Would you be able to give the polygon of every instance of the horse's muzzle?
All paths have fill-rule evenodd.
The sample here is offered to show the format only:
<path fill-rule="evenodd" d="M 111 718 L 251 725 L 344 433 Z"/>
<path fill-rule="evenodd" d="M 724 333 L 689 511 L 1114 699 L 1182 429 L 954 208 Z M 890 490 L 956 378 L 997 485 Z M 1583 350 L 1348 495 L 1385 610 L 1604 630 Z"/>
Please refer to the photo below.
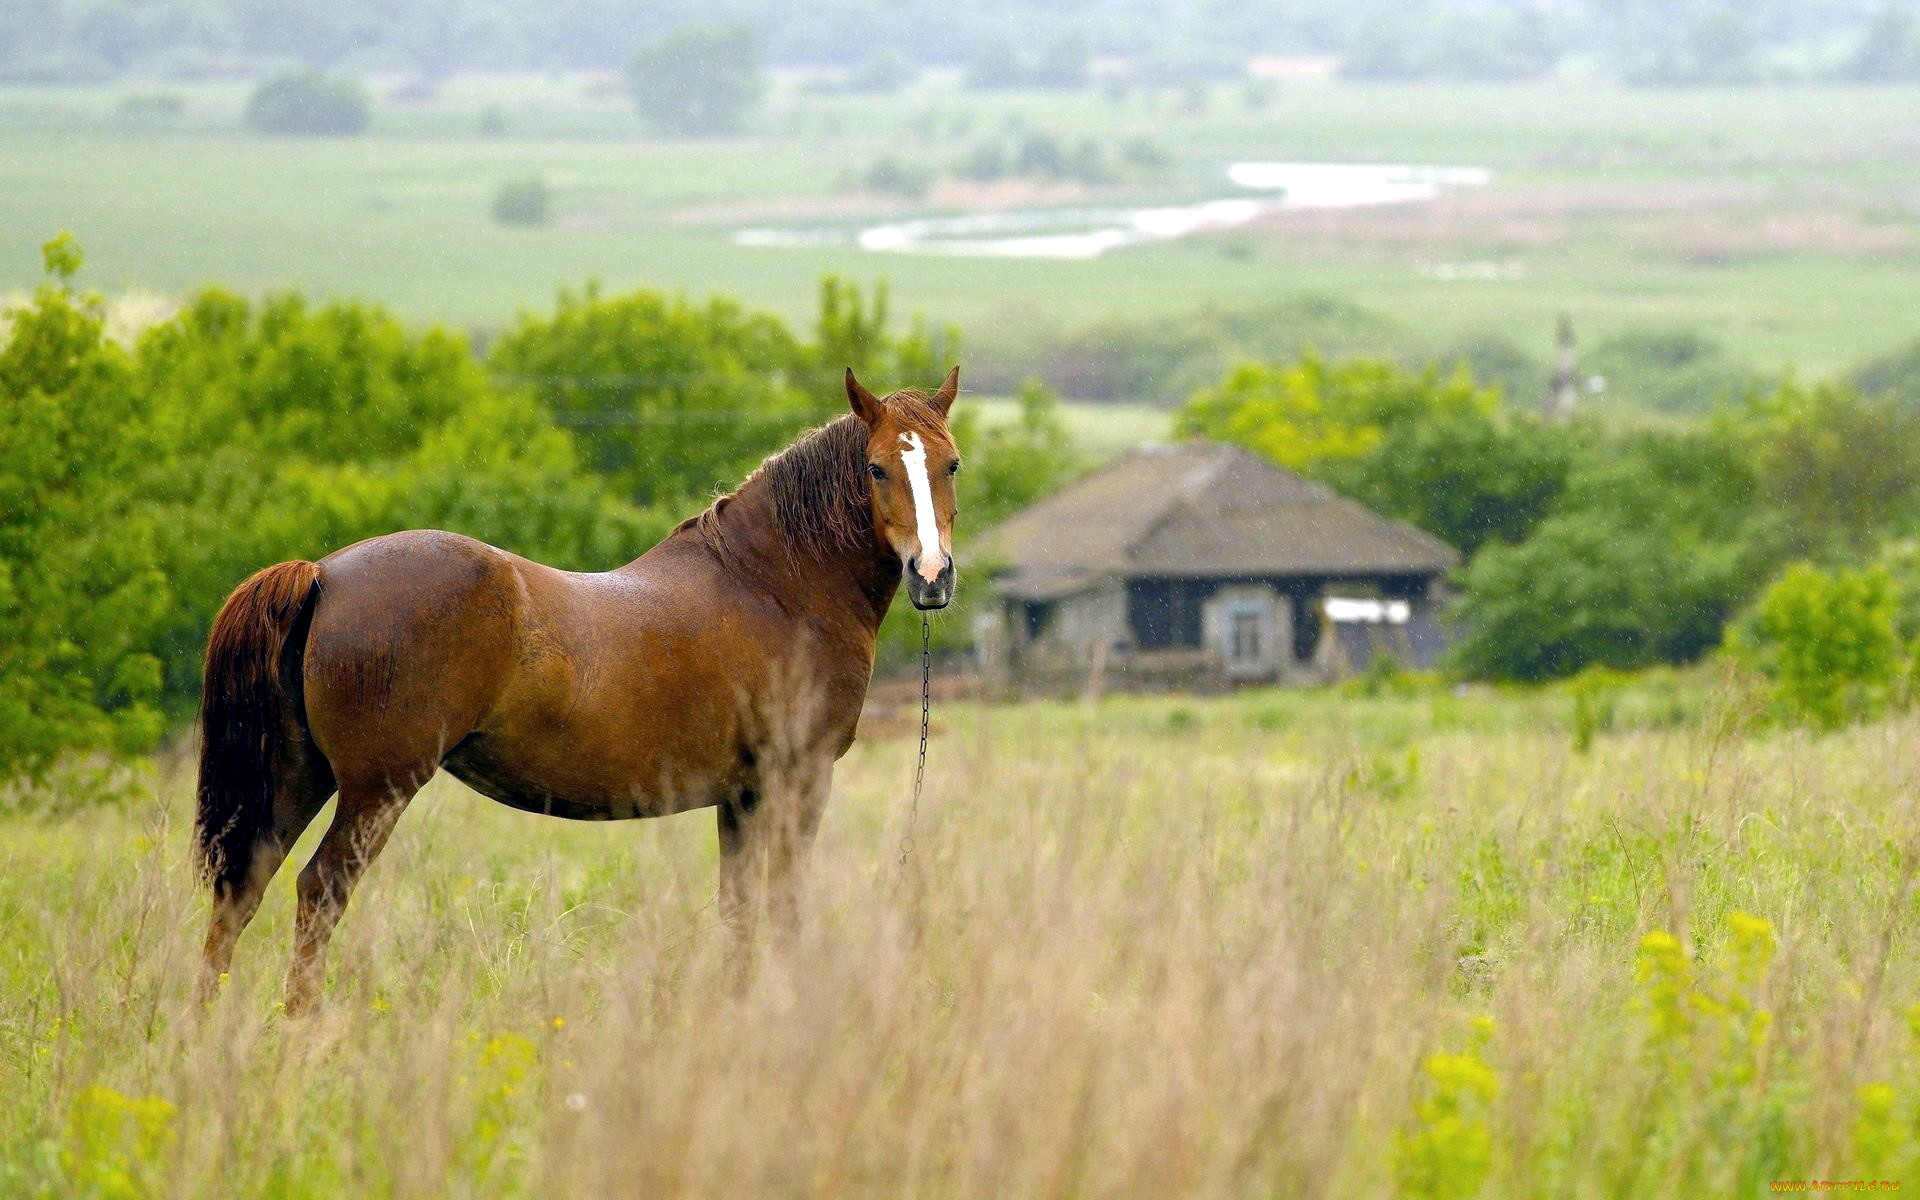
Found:
<path fill-rule="evenodd" d="M 909 599 L 916 609 L 923 611 L 943 609 L 949 605 L 953 597 L 956 581 L 956 573 L 953 560 L 950 555 L 943 567 L 931 582 L 924 579 L 916 569 L 918 560 L 916 556 L 908 559 L 904 566 L 904 582 Z"/>

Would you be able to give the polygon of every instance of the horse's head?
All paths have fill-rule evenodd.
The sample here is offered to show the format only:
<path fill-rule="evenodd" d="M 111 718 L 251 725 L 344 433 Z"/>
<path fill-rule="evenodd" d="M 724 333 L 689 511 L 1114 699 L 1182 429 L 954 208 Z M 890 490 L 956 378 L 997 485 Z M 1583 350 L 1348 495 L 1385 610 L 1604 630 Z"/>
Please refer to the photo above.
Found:
<path fill-rule="evenodd" d="M 900 559 L 907 596 L 920 610 L 941 609 L 951 602 L 955 585 L 951 527 L 956 508 L 954 477 L 961 463 L 947 426 L 947 417 L 959 387 L 957 366 L 933 395 L 907 388 L 880 400 L 862 386 L 848 368 L 846 386 L 852 411 L 867 428 L 867 469 L 874 527 L 882 544 Z"/>

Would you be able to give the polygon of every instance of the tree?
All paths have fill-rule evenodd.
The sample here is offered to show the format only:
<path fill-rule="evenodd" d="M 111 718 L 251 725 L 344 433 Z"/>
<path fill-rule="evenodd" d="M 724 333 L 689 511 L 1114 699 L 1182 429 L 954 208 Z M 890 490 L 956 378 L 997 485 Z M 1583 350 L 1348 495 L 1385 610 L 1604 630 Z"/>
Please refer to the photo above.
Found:
<path fill-rule="evenodd" d="M 1720 436 L 1738 443 L 1750 459 L 1761 494 L 1788 524 L 1796 553 L 1816 558 L 1841 559 L 1862 557 L 1889 534 L 1920 519 L 1920 414 L 1888 398 L 1866 399 L 1844 385 L 1824 383 L 1807 387 L 1790 378 L 1771 389 L 1751 391 L 1739 405 L 1722 410 L 1716 421 Z"/>
<path fill-rule="evenodd" d="M 809 358 L 781 321 L 716 297 L 702 304 L 645 291 L 606 297 L 593 283 L 580 292 L 563 291 L 551 317 L 526 316 L 495 345 L 488 362 L 502 383 L 529 390 L 563 426 L 574 429 L 583 442 L 588 463 L 644 508 L 664 503 L 685 505 L 731 485 L 810 420 L 836 414 L 838 390 L 798 386 Z"/>
<path fill-rule="evenodd" d="M 1580 435 L 1535 421 L 1474 410 L 1397 423 L 1385 430 L 1379 440 L 1359 458 L 1328 463 L 1318 474 L 1337 489 L 1383 513 L 1407 521 L 1447 541 L 1469 558 L 1490 542 L 1520 542 L 1549 515 L 1565 488 Z"/>
<path fill-rule="evenodd" d="M 1920 81 L 1920 22 L 1906 5 L 1888 3 L 1878 10 L 1861 37 L 1856 50 L 1839 72 L 1842 78 L 1859 82 L 1891 83 Z"/>
<path fill-rule="evenodd" d="M 1463 594 L 1453 613 L 1465 632 L 1452 651 L 1456 666 L 1471 677 L 1539 681 L 1574 674 L 1593 664 L 1623 669 L 1694 658 L 1716 644 L 1728 617 L 1743 595 L 1738 570 L 1725 548 L 1686 532 L 1634 527 L 1592 511 L 1555 515 L 1522 544 L 1489 544 L 1465 569 Z"/>
<path fill-rule="evenodd" d="M 1462 596 L 1453 613 L 1464 633 L 1454 652 L 1456 666 L 1474 677 L 1540 680 L 1572 674 L 1593 664 L 1621 669 L 1694 659 L 1719 644 L 1726 623 L 1782 559 L 1784 538 L 1778 519 L 1761 500 L 1760 487 L 1740 446 L 1709 431 L 1650 431 L 1575 450 L 1572 470 L 1553 511 L 1522 543 L 1487 543 L 1461 575 Z"/>
<path fill-rule="evenodd" d="M 244 116 L 245 124 L 256 132 L 316 136 L 357 134 L 365 130 L 369 122 L 370 103 L 364 86 L 355 80 L 308 70 L 283 73 L 260 84 L 249 97 Z"/>
<path fill-rule="evenodd" d="M 765 90 L 765 70 L 757 37 L 747 25 L 686 26 L 636 51 L 627 65 L 627 86 L 642 117 L 659 132 L 677 136 L 708 136 L 738 132 L 761 103 Z"/>
<path fill-rule="evenodd" d="M 1353 359 L 1333 364 L 1310 352 L 1292 364 L 1241 364 L 1218 387 L 1200 390 L 1187 403 L 1176 418 L 1176 430 L 1244 445 L 1293 470 L 1311 471 L 1326 463 L 1360 458 L 1381 441 L 1387 428 L 1408 421 L 1493 411 L 1498 395 L 1476 388 L 1468 377 L 1458 372 L 1443 380 L 1435 367 L 1416 373 L 1384 360 Z"/>
<path fill-rule="evenodd" d="M 0 631 L 0 779 L 38 774 L 65 752 L 105 749 L 140 752 L 156 739 L 163 726 L 156 706 L 162 670 L 147 644 L 172 599 L 154 548 L 154 522 L 124 482 L 148 453 L 144 407 L 126 354 L 106 337 L 97 299 L 73 294 L 69 285 L 82 260 L 78 246 L 65 234 L 43 247 L 47 277 L 29 305 L 12 313 L 10 333 L 0 348 Z"/>

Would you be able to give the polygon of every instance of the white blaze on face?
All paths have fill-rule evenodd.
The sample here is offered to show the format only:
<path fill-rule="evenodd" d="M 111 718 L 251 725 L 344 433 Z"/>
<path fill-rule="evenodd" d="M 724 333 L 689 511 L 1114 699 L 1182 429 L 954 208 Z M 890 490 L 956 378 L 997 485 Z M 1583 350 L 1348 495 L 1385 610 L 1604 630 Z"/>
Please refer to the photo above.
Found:
<path fill-rule="evenodd" d="M 937 521 L 933 504 L 924 446 L 917 433 L 901 433 L 901 440 L 907 447 L 901 454 L 913 498 L 919 546 L 917 565 L 918 572 L 925 581 L 932 583 L 944 567 L 944 556 L 941 552 Z"/>

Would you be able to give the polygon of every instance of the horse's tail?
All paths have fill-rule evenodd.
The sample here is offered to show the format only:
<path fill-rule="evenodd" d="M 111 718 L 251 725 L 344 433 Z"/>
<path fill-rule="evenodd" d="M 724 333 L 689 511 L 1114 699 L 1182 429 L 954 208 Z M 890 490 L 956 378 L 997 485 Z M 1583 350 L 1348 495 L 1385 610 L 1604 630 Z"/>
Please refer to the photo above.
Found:
<path fill-rule="evenodd" d="M 287 682 L 287 670 L 298 670 L 298 661 L 286 662 L 290 631 L 309 620 L 321 569 L 311 561 L 290 561 L 263 569 L 242 583 L 225 602 L 209 634 L 200 711 L 201 741 L 197 798 L 196 839 L 199 864 L 205 881 L 222 895 L 247 879 L 258 842 L 270 833 L 289 740 L 305 719 Z"/>

